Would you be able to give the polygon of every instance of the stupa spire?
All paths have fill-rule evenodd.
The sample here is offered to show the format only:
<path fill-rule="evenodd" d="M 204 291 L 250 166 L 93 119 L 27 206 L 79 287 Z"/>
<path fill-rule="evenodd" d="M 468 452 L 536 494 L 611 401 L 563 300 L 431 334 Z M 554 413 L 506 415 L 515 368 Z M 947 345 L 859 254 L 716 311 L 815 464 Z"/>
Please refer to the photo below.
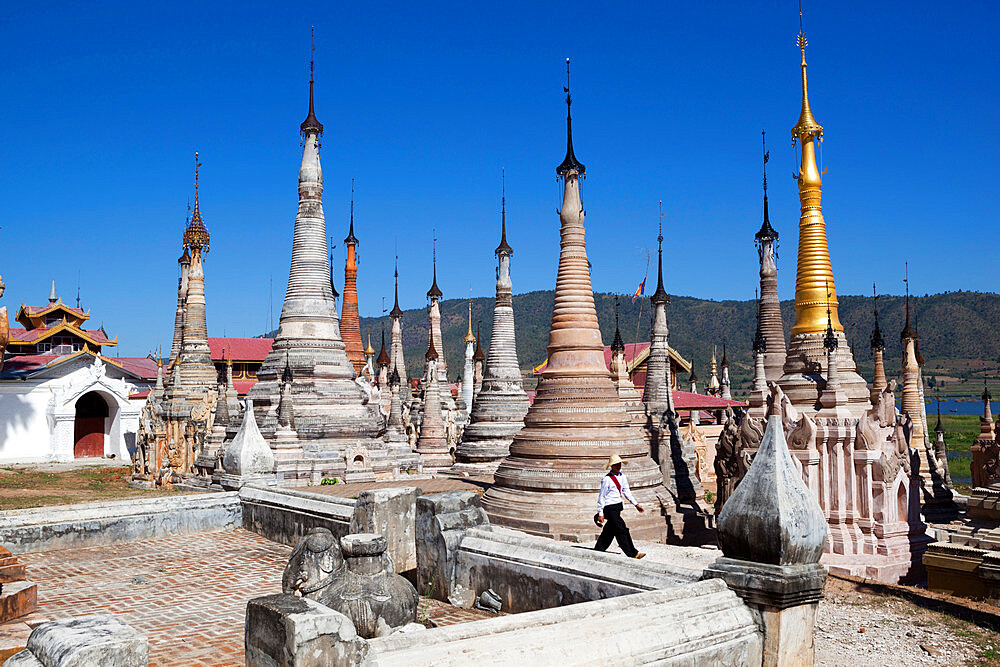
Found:
<path fill-rule="evenodd" d="M 316 117 L 314 111 L 314 59 L 313 55 L 315 50 L 314 33 L 314 26 L 311 31 L 311 47 L 310 70 L 309 93 L 309 103 L 307 116 L 300 126 L 300 131 L 304 138 L 313 133 L 320 137 L 323 133 L 323 126 Z"/>
<path fill-rule="evenodd" d="M 363 345 L 360 329 L 357 282 L 358 271 L 356 249 L 359 241 L 354 234 L 354 179 L 352 179 L 351 189 L 350 218 L 349 234 L 344 240 L 347 250 L 347 255 L 345 265 L 345 275 L 344 292 L 341 310 L 341 330 L 348 358 L 354 367 L 356 373 L 360 374 L 365 366 L 365 349 Z"/>
<path fill-rule="evenodd" d="M 563 181 L 563 202 L 560 212 L 560 252 L 547 350 L 549 360 L 537 389 L 536 399 L 526 415 L 524 428 L 515 436 L 508 455 L 494 473 L 495 483 L 483 495 L 482 506 L 493 524 L 564 539 L 569 535 L 590 539 L 594 533 L 592 504 L 610 452 L 629 462 L 629 480 L 636 499 L 655 507 L 655 488 L 661 485 L 664 477 L 649 456 L 648 444 L 641 430 L 633 426 L 613 384 L 604 357 L 604 349 L 595 306 L 585 242 L 584 213 L 579 192 L 579 178 L 584 169 L 573 154 L 569 123 L 567 156 L 557 170 Z M 651 517 L 651 512 L 629 520 L 633 537 L 661 539 L 665 531 L 661 517 Z"/>
<path fill-rule="evenodd" d="M 876 285 L 873 281 L 873 302 L 874 328 L 870 340 L 870 344 L 874 365 L 873 380 L 870 395 L 871 401 L 873 405 L 877 404 L 878 398 L 887 385 L 887 379 L 885 374 L 884 359 L 885 341 L 880 328 L 877 303 L 878 295 Z"/>
<path fill-rule="evenodd" d="M 662 208 L 662 199 L 659 203 L 658 232 L 658 256 L 657 279 L 657 286 L 655 292 L 651 297 L 651 301 L 654 305 L 660 302 L 667 303 L 669 298 L 664 288 L 662 270 L 662 243 L 663 239 L 662 230 L 662 219 L 663 215 Z"/>
<path fill-rule="evenodd" d="M 398 254 L 394 261 L 394 305 L 389 314 L 391 319 L 391 331 L 390 356 L 394 372 L 401 378 L 401 391 L 404 397 L 409 403 L 410 395 L 410 386 L 406 376 L 406 369 L 402 343 L 401 320 L 403 312 L 399 306 L 398 291 Z"/>
<path fill-rule="evenodd" d="M 791 131 L 793 144 L 798 143 L 800 150 L 800 168 L 797 176 L 800 200 L 799 240 L 795 303 L 796 321 L 791 333 L 824 333 L 827 324 L 825 309 L 827 302 L 826 293 L 830 292 L 829 302 L 832 320 L 832 330 L 843 333 L 837 310 L 838 303 L 829 252 L 824 218 L 821 211 L 822 179 L 816 160 L 817 144 L 822 141 L 823 127 L 815 121 L 809 106 L 805 55 L 806 39 L 801 23 L 802 12 L 800 7 L 800 30 L 797 41 L 801 52 L 802 106 L 799 119 Z"/>
<path fill-rule="evenodd" d="M 560 176 L 567 176 L 570 172 L 574 172 L 579 175 L 585 174 L 585 166 L 577 160 L 573 149 L 571 108 L 572 102 L 570 91 L 570 59 L 566 58 L 566 86 L 563 88 L 566 95 L 565 101 L 567 106 L 567 150 L 566 155 L 562 163 L 555 169 Z"/>
<path fill-rule="evenodd" d="M 499 244 L 495 251 L 496 255 L 506 254 L 509 256 L 513 254 L 513 250 L 509 245 L 507 241 L 506 234 L 505 205 L 505 171 L 502 167 L 502 195 L 501 218 L 501 239 Z"/>
<path fill-rule="evenodd" d="M 276 439 L 277 415 L 282 387 L 280 382 L 286 350 L 297 377 L 290 387 L 295 416 L 295 427 L 300 440 L 309 442 L 310 452 L 341 452 L 361 439 L 380 437 L 385 428 L 375 406 L 366 403 L 364 390 L 355 382 L 357 371 L 347 356 L 332 289 L 329 243 L 322 200 L 323 184 L 319 137 L 323 129 L 316 119 L 311 101 L 309 115 L 301 127 L 304 136 L 298 186 L 299 201 L 294 226 L 289 277 L 274 344 L 257 373 L 258 381 L 249 392 L 262 433 L 270 442 Z M 279 465 L 292 469 L 299 463 L 279 459 Z M 314 81 L 312 63 L 310 80 Z"/>

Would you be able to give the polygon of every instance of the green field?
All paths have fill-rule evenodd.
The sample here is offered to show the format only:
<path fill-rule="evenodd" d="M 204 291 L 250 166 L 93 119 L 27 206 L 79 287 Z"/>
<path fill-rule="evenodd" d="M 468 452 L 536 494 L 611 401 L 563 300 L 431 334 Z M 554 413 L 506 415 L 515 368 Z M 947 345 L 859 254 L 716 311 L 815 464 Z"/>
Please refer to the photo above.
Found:
<path fill-rule="evenodd" d="M 961 415 L 943 414 L 940 419 L 945 430 L 945 440 L 948 450 L 954 452 L 969 452 L 970 448 L 980 431 L 979 415 Z M 949 458 L 949 472 L 954 477 L 968 478 L 972 475 L 970 469 L 971 458 L 961 457 Z M 936 415 L 928 413 L 928 427 L 934 429 L 936 422 Z M 934 437 L 932 432 L 932 441 Z"/>

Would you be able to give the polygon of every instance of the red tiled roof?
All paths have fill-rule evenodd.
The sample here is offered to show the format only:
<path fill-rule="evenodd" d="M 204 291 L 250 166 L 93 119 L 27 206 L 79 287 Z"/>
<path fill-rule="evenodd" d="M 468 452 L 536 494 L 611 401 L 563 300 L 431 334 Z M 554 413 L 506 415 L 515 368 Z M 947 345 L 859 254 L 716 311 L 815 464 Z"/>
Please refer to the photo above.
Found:
<path fill-rule="evenodd" d="M 64 355 L 20 355 L 9 358 L 3 361 L 3 370 L 6 372 L 12 371 L 17 372 L 30 372 L 42 367 Z"/>
<path fill-rule="evenodd" d="M 269 338 L 212 337 L 208 338 L 212 360 L 216 362 L 224 361 L 230 357 L 234 361 L 257 361 L 262 362 L 270 351 L 273 344 L 273 339 Z"/>
<path fill-rule="evenodd" d="M 644 342 L 640 343 L 625 343 L 624 355 L 626 364 L 630 363 L 633 359 L 650 346 L 650 342 Z M 604 346 L 604 353 L 605 365 L 610 368 L 610 365 L 612 357 L 611 346 Z"/>
<path fill-rule="evenodd" d="M 151 392 L 152 391 L 147 389 L 143 391 L 130 394 L 129 397 L 131 399 L 137 399 L 144 398 L 148 397 Z"/>
<path fill-rule="evenodd" d="M 747 407 L 746 403 L 710 395 L 699 394 L 678 390 L 673 390 L 672 394 L 674 401 L 674 406 L 676 410 L 688 410 L 692 409 L 709 410 L 723 409 L 728 406 L 737 407 Z"/>
<path fill-rule="evenodd" d="M 39 328 L 28 330 L 18 327 L 9 328 L 11 340 L 28 343 L 34 342 L 43 336 L 51 333 L 56 326 L 47 328 Z M 102 345 L 107 344 L 112 342 L 101 329 L 79 329 L 95 344 Z M 74 334 L 72 325 L 68 325 L 64 330 Z"/>
<path fill-rule="evenodd" d="M 148 357 L 117 357 L 112 360 L 117 363 L 127 371 L 143 379 L 148 380 L 155 381 L 157 374 L 157 366 L 156 361 Z"/>
<path fill-rule="evenodd" d="M 255 378 L 251 380 L 234 380 L 233 384 L 236 391 L 238 395 L 243 396 L 247 394 L 253 386 L 258 382 Z"/>

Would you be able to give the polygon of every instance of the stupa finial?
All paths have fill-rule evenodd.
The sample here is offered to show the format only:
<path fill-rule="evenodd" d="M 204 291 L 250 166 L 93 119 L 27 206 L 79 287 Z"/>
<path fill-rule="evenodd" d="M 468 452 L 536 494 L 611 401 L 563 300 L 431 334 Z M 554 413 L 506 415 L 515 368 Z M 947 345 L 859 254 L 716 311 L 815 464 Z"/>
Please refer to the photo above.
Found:
<path fill-rule="evenodd" d="M 314 56 L 315 46 L 314 37 L 315 27 L 312 25 L 311 32 L 310 67 L 309 96 L 309 105 L 307 118 L 303 122 L 300 127 L 300 132 L 304 137 L 312 133 L 320 137 L 323 133 L 323 126 L 316 117 L 314 111 Z"/>
<path fill-rule="evenodd" d="M 585 166 L 577 160 L 574 152 L 572 138 L 572 127 L 571 108 L 572 100 L 570 92 L 570 59 L 566 57 L 566 72 L 567 80 L 563 90 L 566 94 L 567 114 L 567 150 L 566 155 L 563 161 L 557 168 L 557 174 L 566 177 L 572 172 L 582 175 L 585 173 Z"/>

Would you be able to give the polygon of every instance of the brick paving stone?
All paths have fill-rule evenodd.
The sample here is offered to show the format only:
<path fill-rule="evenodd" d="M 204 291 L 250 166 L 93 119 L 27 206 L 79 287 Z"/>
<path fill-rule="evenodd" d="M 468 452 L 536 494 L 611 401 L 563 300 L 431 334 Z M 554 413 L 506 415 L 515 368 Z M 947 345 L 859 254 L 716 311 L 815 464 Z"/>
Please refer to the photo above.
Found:
<path fill-rule="evenodd" d="M 282 572 L 292 549 L 239 528 L 195 535 L 176 536 L 114 545 L 20 555 L 38 589 L 39 614 L 53 620 L 96 613 L 113 613 L 149 637 L 150 665 L 210 665 L 214 667 L 244 665 L 243 630 L 246 604 L 250 598 L 280 592 Z"/>

